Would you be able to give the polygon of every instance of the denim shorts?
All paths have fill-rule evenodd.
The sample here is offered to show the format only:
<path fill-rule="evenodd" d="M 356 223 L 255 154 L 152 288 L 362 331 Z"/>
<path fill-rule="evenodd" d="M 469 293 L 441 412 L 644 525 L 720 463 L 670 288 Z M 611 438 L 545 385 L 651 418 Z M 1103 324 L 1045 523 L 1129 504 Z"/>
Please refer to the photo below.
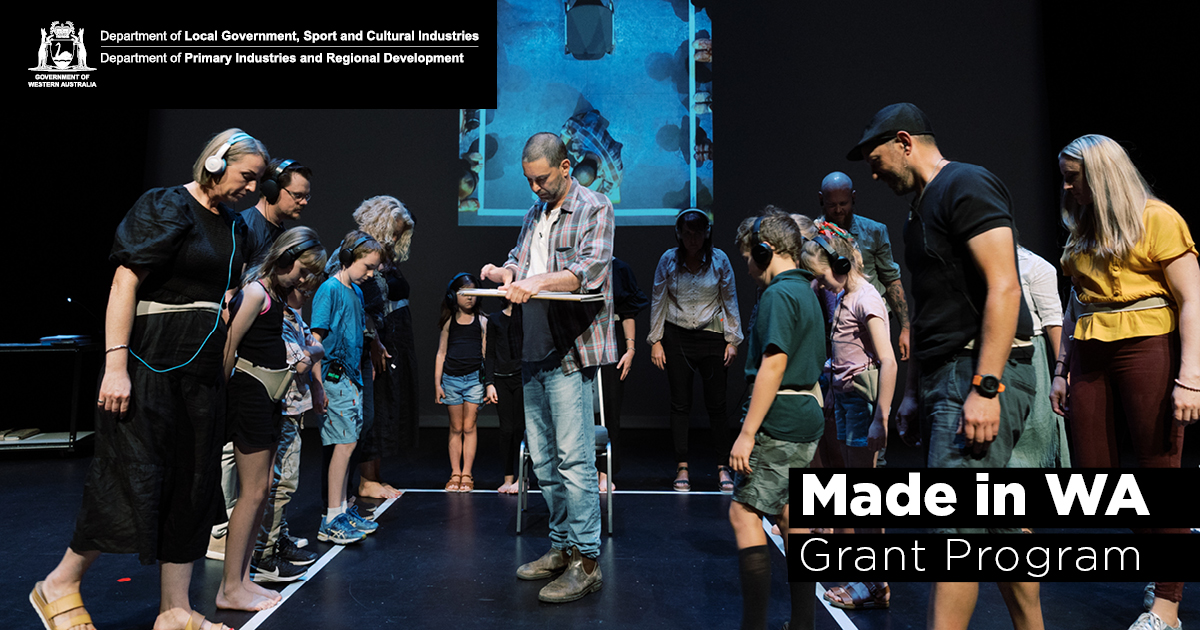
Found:
<path fill-rule="evenodd" d="M 480 374 L 478 370 L 464 376 L 453 376 L 443 373 L 441 385 L 444 395 L 442 399 L 442 404 L 449 405 L 458 405 L 466 402 L 478 405 L 483 404 L 485 391 L 480 379 Z"/>
<path fill-rule="evenodd" d="M 837 439 L 850 447 L 867 447 L 869 430 L 874 418 L 874 405 L 852 392 L 835 391 L 834 396 L 834 414 L 837 430 Z"/>
<path fill-rule="evenodd" d="M 321 422 L 320 431 L 323 445 L 346 444 L 357 442 L 361 433 L 363 424 L 363 398 L 361 388 L 347 376 L 343 376 L 338 382 L 325 381 L 324 386 L 327 398 L 327 411 Z"/>
<path fill-rule="evenodd" d="M 789 469 L 794 468 L 807 468 L 815 455 L 817 441 L 801 443 L 773 439 L 761 431 L 755 435 L 755 444 L 749 457 L 750 475 L 736 474 L 733 500 L 753 508 L 764 514 L 773 515 L 782 514 L 784 508 L 789 502 Z"/>

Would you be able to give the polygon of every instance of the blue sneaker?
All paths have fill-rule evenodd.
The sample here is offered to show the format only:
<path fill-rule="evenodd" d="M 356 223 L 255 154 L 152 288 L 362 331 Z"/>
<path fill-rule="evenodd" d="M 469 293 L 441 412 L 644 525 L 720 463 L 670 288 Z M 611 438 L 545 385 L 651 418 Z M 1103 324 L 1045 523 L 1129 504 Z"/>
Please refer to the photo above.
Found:
<path fill-rule="evenodd" d="M 341 513 L 331 521 L 327 522 L 323 519 L 317 535 L 318 540 L 331 542 L 343 545 L 357 542 L 365 538 L 365 534 L 353 526 L 346 513 Z"/>
<path fill-rule="evenodd" d="M 356 529 L 364 534 L 369 534 L 375 532 L 378 527 L 378 524 L 363 517 L 358 512 L 357 505 L 352 505 L 345 513 L 351 525 Z"/>

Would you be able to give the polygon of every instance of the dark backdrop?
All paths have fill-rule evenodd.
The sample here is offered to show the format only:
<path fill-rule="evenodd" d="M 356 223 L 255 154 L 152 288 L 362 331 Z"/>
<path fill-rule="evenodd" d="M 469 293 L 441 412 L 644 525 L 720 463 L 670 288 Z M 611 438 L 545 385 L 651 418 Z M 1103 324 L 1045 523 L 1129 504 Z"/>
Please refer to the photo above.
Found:
<path fill-rule="evenodd" d="M 743 315 L 749 313 L 755 292 L 732 245 L 737 220 L 770 203 L 815 216 L 819 211 L 815 194 L 825 173 L 844 169 L 856 182 L 859 212 L 889 224 L 898 260 L 904 256 L 900 236 L 908 202 L 871 180 L 865 166 L 843 159 L 872 113 L 897 100 L 915 102 L 930 116 L 945 156 L 989 167 L 1010 187 L 1023 243 L 1053 262 L 1062 237 L 1057 218 L 1057 150 L 1083 133 L 1104 133 L 1123 142 L 1161 196 L 1197 226 L 1183 193 L 1191 143 L 1183 114 L 1185 76 L 1195 76 L 1171 25 L 1184 22 L 1183 10 L 1159 10 L 1141 3 L 1136 13 L 1078 13 L 1078 6 L 1022 0 L 1000 3 L 796 3 L 780 1 L 729 4 L 714 9 L 715 93 L 715 243 L 733 258 Z M 485 262 L 501 262 L 517 237 L 518 228 L 459 228 L 455 214 L 457 112 L 453 110 L 148 110 L 114 107 L 25 111 L 17 126 L 19 178 L 8 239 L 16 245 L 2 341 L 34 341 L 45 334 L 90 333 L 102 339 L 102 319 L 113 268 L 106 258 L 114 228 L 133 201 L 146 188 L 186 183 L 195 157 L 212 133 L 236 125 L 265 141 L 273 156 L 296 159 L 314 168 L 314 197 L 304 218 L 331 248 L 352 226 L 350 212 L 366 197 L 388 193 L 407 203 L 417 221 L 411 259 L 402 268 L 410 281 L 421 373 L 421 404 L 426 423 L 445 422 L 444 411 L 435 405 L 432 381 L 438 302 L 448 280 L 460 271 L 476 272 Z M 666 426 L 665 376 L 650 365 L 648 347 L 641 342 L 625 403 L 629 425 Z M 631 264 L 648 295 L 657 257 L 675 242 L 670 227 L 620 227 L 614 253 Z M 253 99 L 249 89 L 231 93 L 230 104 L 339 104 L 335 86 L 321 84 L 318 76 L 298 100 L 268 89 Z M 730 408 L 742 392 L 742 353 L 730 375 Z M 647 329 L 648 311 L 638 319 L 639 338 Z M 695 405 L 694 422 L 704 424 L 702 405 Z M 38 384 L 22 398 L 38 399 Z"/>

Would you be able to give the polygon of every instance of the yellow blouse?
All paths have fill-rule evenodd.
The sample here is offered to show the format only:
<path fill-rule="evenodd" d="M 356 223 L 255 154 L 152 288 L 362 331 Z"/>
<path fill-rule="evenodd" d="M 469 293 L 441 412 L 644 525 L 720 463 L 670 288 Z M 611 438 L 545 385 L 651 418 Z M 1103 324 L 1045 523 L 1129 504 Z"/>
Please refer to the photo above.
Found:
<path fill-rule="evenodd" d="M 1084 303 L 1124 303 L 1155 296 L 1167 297 L 1173 303 L 1166 307 L 1123 312 L 1094 313 L 1080 317 L 1074 331 L 1074 339 L 1108 341 L 1170 333 L 1177 328 L 1178 311 L 1165 276 L 1165 264 L 1188 252 L 1196 254 L 1195 244 L 1184 220 L 1173 208 L 1160 201 L 1152 199 L 1147 202 L 1142 217 L 1145 233 L 1127 260 L 1102 261 L 1087 253 L 1068 258 L 1065 254 L 1062 261 L 1064 274 L 1072 277 L 1080 301 Z"/>

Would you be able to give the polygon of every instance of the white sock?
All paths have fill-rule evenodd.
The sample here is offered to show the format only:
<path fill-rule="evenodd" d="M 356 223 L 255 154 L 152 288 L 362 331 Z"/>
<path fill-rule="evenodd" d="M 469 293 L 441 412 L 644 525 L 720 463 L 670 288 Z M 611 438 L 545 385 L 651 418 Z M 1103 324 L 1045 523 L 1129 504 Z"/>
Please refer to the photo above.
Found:
<path fill-rule="evenodd" d="M 330 508 L 326 510 L 325 517 L 325 522 L 328 523 L 341 514 L 345 511 L 344 506 L 337 508 Z"/>

